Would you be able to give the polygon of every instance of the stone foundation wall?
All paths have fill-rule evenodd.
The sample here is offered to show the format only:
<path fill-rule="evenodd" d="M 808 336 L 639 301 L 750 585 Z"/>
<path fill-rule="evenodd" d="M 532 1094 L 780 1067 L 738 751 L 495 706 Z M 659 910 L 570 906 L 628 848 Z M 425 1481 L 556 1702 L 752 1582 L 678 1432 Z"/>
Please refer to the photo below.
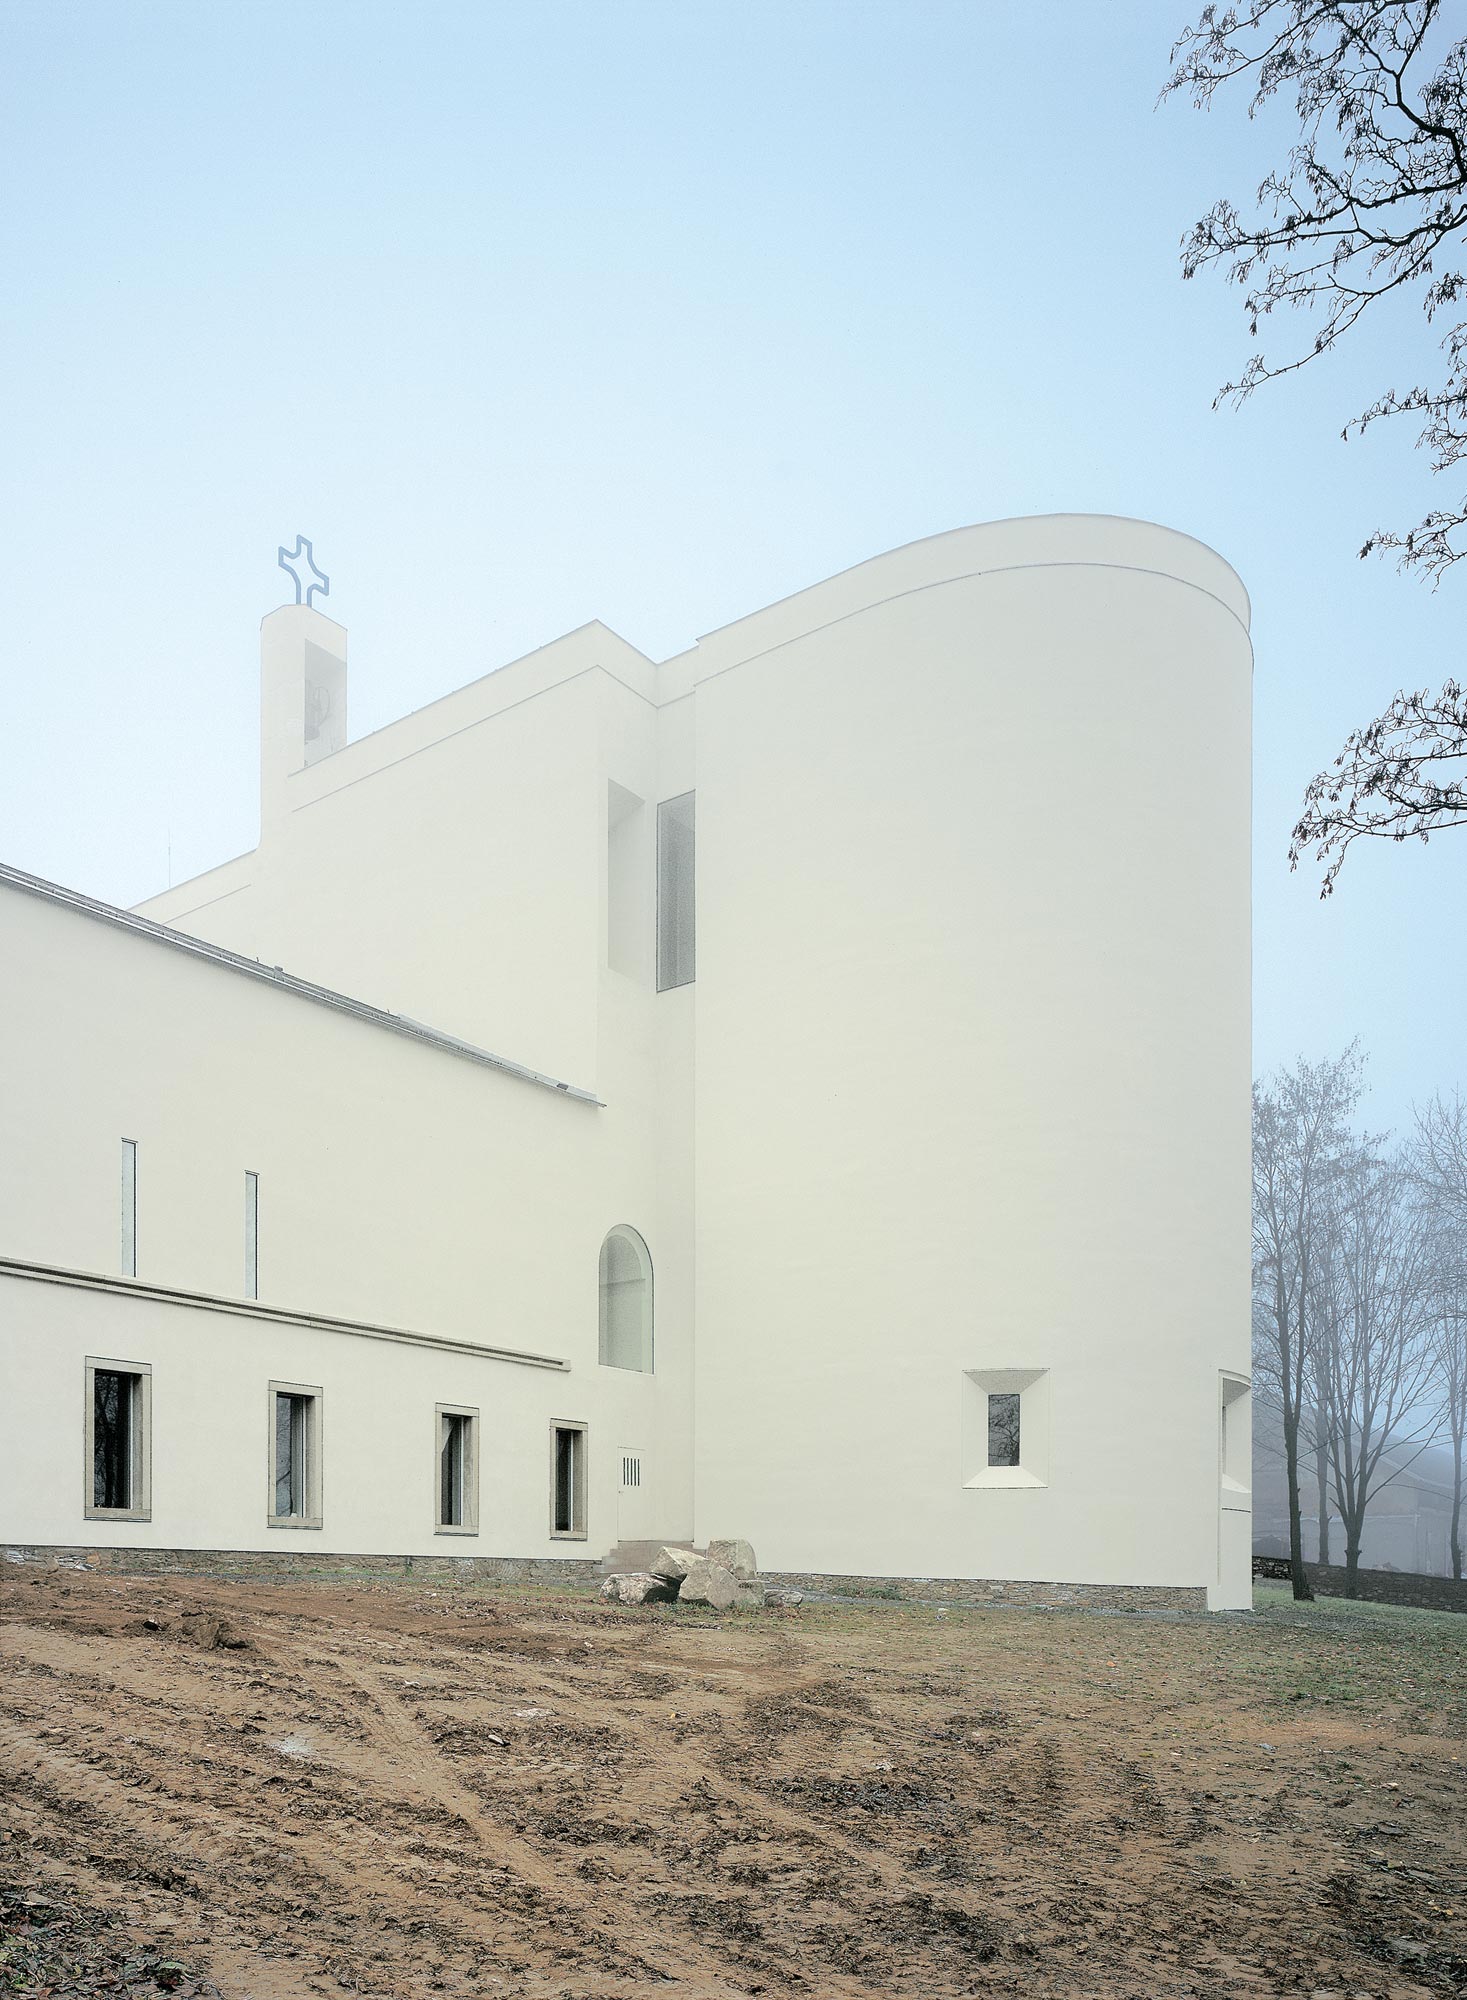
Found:
<path fill-rule="evenodd" d="M 1106 1585 L 1036 1581 L 999 1581 L 941 1578 L 888 1578 L 764 1572 L 764 1582 L 802 1590 L 808 1593 L 883 1600 L 953 1604 L 967 1607 L 1074 1608 L 1116 1611 L 1206 1611 L 1205 1587 Z"/>
<path fill-rule="evenodd" d="M 1362 1601 L 1385 1603 L 1423 1609 L 1467 1613 L 1467 1582 L 1406 1572 L 1360 1568 L 1357 1574 L 1357 1598 Z M 1344 1598 L 1346 1573 L 1344 1566 L 1307 1563 L 1304 1567 L 1317 1596 Z M 1288 1582 L 1291 1576 L 1287 1558 L 1254 1557 L 1253 1568 L 1254 1577 Z"/>
<path fill-rule="evenodd" d="M 562 1588 L 591 1589 L 598 1587 L 603 1575 L 600 1564 L 592 1559 L 308 1554 L 282 1551 L 224 1551 L 0 1545 L 0 1559 L 11 1562 L 128 1574 L 205 1575 L 218 1579 L 304 1580 L 327 1577 L 339 1580 L 401 1578 L 422 1582 L 446 1582 L 555 1585 Z"/>
<path fill-rule="evenodd" d="M 593 1559 L 309 1554 L 284 1551 L 226 1551 L 0 1545 L 0 1560 L 122 1574 L 205 1575 L 218 1579 L 308 1580 L 327 1577 L 342 1581 L 399 1578 L 418 1582 L 541 1585 L 588 1591 L 598 1589 L 606 1573 L 600 1561 Z M 1207 1608 L 1204 1588 L 931 1578 L 894 1578 L 764 1572 L 763 1582 L 812 1594 L 853 1599 L 998 1607 L 1124 1611 L 1202 1611 Z"/>

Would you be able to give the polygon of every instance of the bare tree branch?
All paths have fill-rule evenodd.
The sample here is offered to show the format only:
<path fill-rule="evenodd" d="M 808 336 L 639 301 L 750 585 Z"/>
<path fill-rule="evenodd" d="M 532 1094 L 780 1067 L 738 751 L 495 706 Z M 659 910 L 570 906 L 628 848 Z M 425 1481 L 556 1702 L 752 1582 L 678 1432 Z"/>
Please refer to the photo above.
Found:
<path fill-rule="evenodd" d="M 1467 288 L 1458 260 L 1467 231 L 1467 36 L 1451 36 L 1462 17 L 1436 0 L 1244 0 L 1224 8 L 1213 1 L 1176 42 L 1164 97 L 1180 93 L 1204 110 L 1226 91 L 1245 91 L 1249 117 L 1292 95 L 1299 136 L 1281 164 L 1265 176 L 1248 211 L 1220 198 L 1182 239 L 1183 278 L 1214 268 L 1241 291 L 1251 338 L 1288 311 L 1312 323 L 1310 337 L 1278 356 L 1259 350 L 1216 398 L 1241 403 L 1264 384 L 1296 372 L 1328 352 L 1387 301 L 1413 301 L 1436 336 L 1437 365 L 1406 389 L 1387 388 L 1343 427 L 1347 438 L 1392 417 L 1412 420 L 1435 475 L 1467 465 L 1467 322 L 1453 316 Z M 1383 715 L 1350 737 L 1332 768 L 1313 779 L 1291 841 L 1291 867 L 1309 850 L 1326 865 L 1321 895 L 1330 895 L 1347 852 L 1357 837 L 1425 838 L 1467 816 L 1465 777 L 1427 768 L 1436 761 L 1467 757 L 1467 722 L 1461 689 L 1450 681 L 1439 695 L 1399 692 Z M 1376 528 L 1360 552 L 1393 550 L 1403 566 L 1437 582 L 1467 554 L 1467 497 L 1433 508 L 1411 529 Z"/>

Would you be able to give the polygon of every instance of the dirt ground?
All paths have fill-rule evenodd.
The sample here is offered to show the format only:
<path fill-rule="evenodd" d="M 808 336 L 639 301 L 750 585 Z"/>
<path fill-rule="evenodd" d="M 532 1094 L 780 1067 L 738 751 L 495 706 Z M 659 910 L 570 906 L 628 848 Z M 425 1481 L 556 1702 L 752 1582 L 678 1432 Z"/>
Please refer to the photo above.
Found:
<path fill-rule="evenodd" d="M 879 1995 L 924 2000 L 959 1994 L 1423 1996 L 1467 1990 L 1467 1618 L 1333 1606 L 1210 1620 L 938 1609 L 873 1602 L 701 1617 L 671 1608 L 631 1612 L 553 1591 L 144 1578 L 0 1565 L 0 1885 L 92 1911 L 121 1959 L 181 1965 L 232 2000 L 348 1992 L 379 1996 Z M 0 1948 L 0 1992 L 49 1990 L 12 1968 Z"/>

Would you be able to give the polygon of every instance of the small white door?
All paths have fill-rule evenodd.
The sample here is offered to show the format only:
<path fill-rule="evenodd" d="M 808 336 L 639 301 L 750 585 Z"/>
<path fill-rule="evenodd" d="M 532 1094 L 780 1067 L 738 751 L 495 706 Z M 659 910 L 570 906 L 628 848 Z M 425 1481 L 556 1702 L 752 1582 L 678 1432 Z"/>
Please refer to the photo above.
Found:
<path fill-rule="evenodd" d="M 648 1478 L 649 1464 L 647 1453 L 640 1447 L 626 1446 L 619 1453 L 618 1518 L 618 1541 L 646 1540 L 654 1533 L 652 1496 Z"/>

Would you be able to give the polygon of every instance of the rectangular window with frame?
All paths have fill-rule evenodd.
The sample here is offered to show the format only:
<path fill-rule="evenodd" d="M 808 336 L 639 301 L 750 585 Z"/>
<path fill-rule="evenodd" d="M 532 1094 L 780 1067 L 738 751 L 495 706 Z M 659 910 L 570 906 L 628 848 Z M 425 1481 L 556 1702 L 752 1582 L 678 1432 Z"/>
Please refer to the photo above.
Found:
<path fill-rule="evenodd" d="M 133 1140 L 124 1138 L 121 1142 L 121 1213 L 120 1268 L 123 1276 L 135 1276 L 137 1269 L 137 1143 Z"/>
<path fill-rule="evenodd" d="M 438 1405 L 435 1410 L 436 1440 L 436 1532 L 472 1535 L 478 1533 L 478 1460 L 479 1410 L 470 1407 Z"/>
<path fill-rule="evenodd" d="M 244 1177 L 245 1187 L 244 1294 L 248 1299 L 258 1299 L 259 1198 L 257 1173 L 247 1170 Z"/>
<path fill-rule="evenodd" d="M 319 1387 L 274 1381 L 269 1385 L 270 1449 L 270 1510 L 267 1524 L 273 1527 L 314 1528 L 321 1527 L 321 1392 Z"/>
<path fill-rule="evenodd" d="M 146 1364 L 120 1362 L 89 1357 L 86 1362 L 86 1518 L 148 1521 L 151 1516 L 151 1366 Z"/>
<path fill-rule="evenodd" d="M 660 802 L 657 811 L 657 982 L 659 991 L 674 989 L 695 981 L 695 792 L 691 792 Z"/>
<path fill-rule="evenodd" d="M 551 1537 L 583 1539 L 587 1536 L 587 1427 L 578 1423 L 554 1423 L 551 1427 L 552 1464 Z"/>

